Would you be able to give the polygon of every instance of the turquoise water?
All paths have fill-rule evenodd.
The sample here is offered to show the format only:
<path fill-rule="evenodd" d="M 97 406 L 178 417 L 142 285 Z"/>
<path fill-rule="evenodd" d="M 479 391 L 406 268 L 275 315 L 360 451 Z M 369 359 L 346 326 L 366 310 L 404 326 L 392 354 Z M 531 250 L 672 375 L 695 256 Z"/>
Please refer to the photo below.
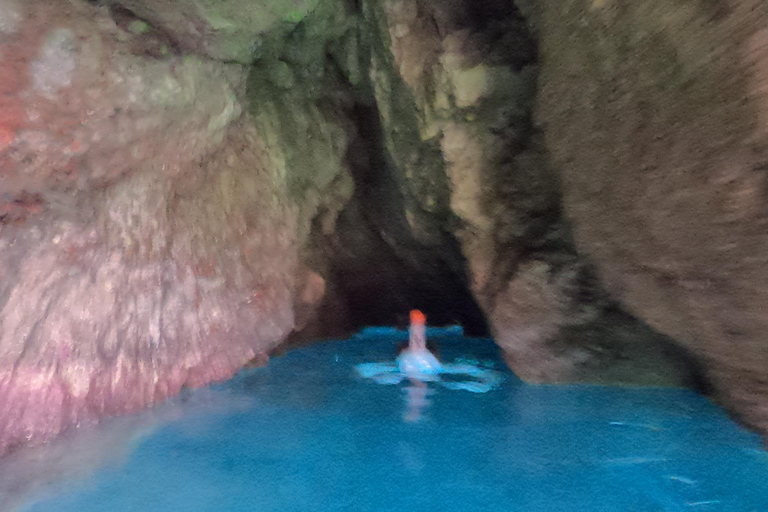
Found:
<path fill-rule="evenodd" d="M 392 361 L 397 340 L 385 332 L 370 331 L 350 341 L 320 343 L 272 360 L 269 366 L 244 372 L 230 382 L 202 391 L 211 403 L 238 404 L 175 417 L 141 438 L 121 463 L 109 466 L 21 508 L 31 512 L 367 511 L 640 512 L 669 511 L 768 512 L 768 459 L 758 438 L 737 426 L 706 400 L 687 390 L 601 388 L 585 386 L 532 386 L 523 384 L 503 366 L 493 342 L 449 337 L 438 340 L 442 360 L 474 359 L 505 375 L 499 388 L 481 394 L 429 384 L 428 403 L 419 409 L 417 420 L 406 421 L 411 384 L 383 385 L 361 378 L 354 369 L 359 362 Z"/>

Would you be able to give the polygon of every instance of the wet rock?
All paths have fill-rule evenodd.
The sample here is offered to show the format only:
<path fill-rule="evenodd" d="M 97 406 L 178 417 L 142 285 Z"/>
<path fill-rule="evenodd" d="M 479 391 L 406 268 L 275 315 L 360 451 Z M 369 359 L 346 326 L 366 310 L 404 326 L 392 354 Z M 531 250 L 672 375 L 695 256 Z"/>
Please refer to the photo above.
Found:
<path fill-rule="evenodd" d="M 347 331 L 363 324 L 391 324 L 411 308 L 424 309 L 432 324 L 462 323 L 469 334 L 494 333 L 514 370 L 530 381 L 696 385 L 697 367 L 686 352 L 620 309 L 609 292 L 661 329 L 688 342 L 696 355 L 717 359 L 717 341 L 698 351 L 690 336 L 693 314 L 664 323 L 672 311 L 698 311 L 657 289 L 636 285 L 663 267 L 668 288 L 712 284 L 742 307 L 727 318 L 729 332 L 750 335 L 758 314 L 740 293 L 761 278 L 728 259 L 737 249 L 755 265 L 762 260 L 758 167 L 748 176 L 714 173 L 711 183 L 725 184 L 726 195 L 697 195 L 724 210 L 727 219 L 753 235 L 754 246 L 722 245 L 713 257 L 729 276 L 698 266 L 683 279 L 666 258 L 635 265 L 629 256 L 614 268 L 613 235 L 624 241 L 627 254 L 653 255 L 648 239 L 682 246 L 696 238 L 686 233 L 693 217 L 664 214 L 652 218 L 680 228 L 670 234 L 628 235 L 630 205 L 654 196 L 637 184 L 631 195 L 613 194 L 601 204 L 628 206 L 619 213 L 580 203 L 580 181 L 589 154 L 605 182 L 586 181 L 592 195 L 615 183 L 606 169 L 631 168 L 627 160 L 612 161 L 628 144 L 569 152 L 591 130 L 578 123 L 601 120 L 596 109 L 563 121 L 579 129 L 533 123 L 538 74 L 538 48 L 531 31 L 552 32 L 547 16 L 526 21 L 510 0 L 479 2 L 400 0 L 350 2 L 330 0 L 278 4 L 198 3 L 125 1 L 88 3 L 0 0 L 0 397 L 0 451 L 46 440 L 67 427 L 150 405 L 182 390 L 228 377 L 245 365 L 263 365 L 277 345 Z M 560 116 L 557 81 L 546 75 L 542 120 Z M 598 264 L 577 253 L 562 207 L 562 184 L 579 241 Z M 671 172 L 664 192 L 681 191 L 676 200 L 693 202 Z M 700 311 L 702 325 L 722 319 L 712 305 Z M 611 214 L 608 231 L 585 212 Z M 672 75 L 678 87 L 690 87 L 684 75 Z M 724 112 L 723 125 L 745 119 Z M 610 125 L 612 137 L 632 132 Z M 726 231 L 713 218 L 713 236 Z M 685 258 L 700 257 L 700 249 L 685 252 Z M 606 74 L 622 61 L 609 59 Z M 694 296 L 700 308 L 710 295 Z M 655 154 L 642 151 L 632 163 Z"/>
<path fill-rule="evenodd" d="M 387 149 L 381 128 L 380 110 L 366 74 L 359 71 L 370 62 L 374 43 L 359 11 L 343 2 L 324 2 L 287 38 L 275 42 L 253 66 L 248 83 L 255 120 L 266 132 L 279 134 L 278 141 L 282 157 L 275 165 L 284 169 L 291 193 L 301 207 L 299 230 L 302 246 L 302 260 L 327 283 L 327 294 L 312 315 L 313 320 L 294 338 L 336 330 L 340 327 L 390 323 L 414 307 L 425 309 L 434 323 L 463 322 L 485 333 L 483 318 L 467 288 L 460 247 L 432 215 L 422 215 L 393 160 L 402 156 Z M 406 118 L 408 125 L 402 125 L 400 140 L 413 147 L 401 149 L 413 159 L 409 165 L 413 167 L 443 165 L 433 141 L 423 146 L 428 150 L 419 154 L 419 129 L 410 102 L 393 97 L 387 111 Z M 432 195 L 448 198 L 443 174 L 442 182 L 421 181 L 423 190 L 433 187 Z M 431 210 L 445 216 L 450 210 L 433 199 Z"/>
<path fill-rule="evenodd" d="M 424 216 L 437 223 L 459 242 L 468 270 L 467 283 L 487 317 L 493 334 L 506 353 L 510 366 L 522 377 L 534 382 L 617 382 L 631 384 L 688 385 L 699 377 L 690 356 L 669 357 L 638 349 L 640 344 L 656 347 L 659 354 L 679 353 L 672 340 L 658 335 L 627 315 L 616 327 L 613 303 L 592 271 L 590 263 L 575 252 L 568 224 L 562 216 L 560 180 L 550 166 L 541 130 L 532 122 L 538 75 L 537 48 L 530 29 L 536 25 L 526 21 L 511 2 L 466 3 L 449 1 L 394 0 L 367 4 L 369 20 L 383 41 L 374 51 L 371 75 L 387 148 L 399 169 L 402 185 Z M 416 109 L 421 145 L 403 136 L 406 122 L 393 105 L 405 102 L 404 113 Z M 439 149 L 436 166 L 412 165 L 431 143 Z M 442 217 L 435 215 L 434 193 L 445 190 L 440 209 Z M 617 332 L 635 329 L 646 336 L 617 336 Z"/>
<path fill-rule="evenodd" d="M 302 19 L 316 7 L 318 0 L 295 0 L 287 2 L 264 0 L 256 2 L 249 0 L 207 0 L 203 1 L 183 0 L 105 0 L 107 4 L 119 6 L 135 16 L 137 20 L 146 22 L 150 27 L 170 35 L 173 42 L 186 53 L 195 53 L 219 60 L 248 64 L 257 56 L 268 33 L 280 32 L 288 34 Z"/>
<path fill-rule="evenodd" d="M 329 253 L 323 237 L 335 233 L 339 214 L 353 195 L 354 185 L 346 159 L 352 128 L 347 112 L 354 100 L 349 84 L 329 57 L 336 43 L 355 36 L 355 25 L 343 2 L 322 2 L 297 29 L 288 35 L 278 32 L 263 45 L 261 56 L 250 69 L 248 80 L 249 109 L 256 127 L 268 140 L 270 151 L 270 167 L 285 180 L 289 196 L 297 206 L 297 244 L 301 262 L 294 291 L 296 319 L 295 327 L 283 350 L 292 345 L 327 336 L 344 336 L 352 331 L 345 299 L 331 275 Z"/>
<path fill-rule="evenodd" d="M 583 263 L 573 263 L 558 271 L 537 260 L 522 265 L 504 289 L 495 298 L 494 307 L 489 315 L 496 333 L 496 341 L 504 350 L 506 360 L 520 378 L 533 383 L 589 383 L 593 384 L 688 387 L 709 395 L 711 389 L 705 368 L 695 356 L 673 340 L 653 330 L 619 308 L 601 290 L 593 268 Z"/>
<path fill-rule="evenodd" d="M 750 424 L 768 432 L 768 339 L 768 211 L 766 207 L 766 86 L 768 63 L 765 4 L 756 1 L 714 2 L 643 1 L 630 4 L 596 1 L 541 1 L 540 29 L 543 66 L 540 81 L 539 117 L 545 129 L 553 164 L 562 177 L 565 209 L 573 224 L 578 249 L 594 258 L 601 277 L 611 295 L 658 330 L 675 338 L 705 362 L 720 399 Z"/>
<path fill-rule="evenodd" d="M 0 40 L 0 125 L 6 136 L 0 154 L 3 175 L 0 220 L 0 452 L 24 443 L 40 443 L 70 426 L 150 405 L 182 390 L 229 377 L 251 359 L 263 356 L 293 328 L 293 299 L 296 264 L 296 213 L 284 179 L 268 165 L 270 150 L 248 121 L 240 120 L 246 69 L 189 57 L 163 61 L 135 55 L 105 11 L 83 3 L 31 1 L 19 6 L 14 37 Z"/>

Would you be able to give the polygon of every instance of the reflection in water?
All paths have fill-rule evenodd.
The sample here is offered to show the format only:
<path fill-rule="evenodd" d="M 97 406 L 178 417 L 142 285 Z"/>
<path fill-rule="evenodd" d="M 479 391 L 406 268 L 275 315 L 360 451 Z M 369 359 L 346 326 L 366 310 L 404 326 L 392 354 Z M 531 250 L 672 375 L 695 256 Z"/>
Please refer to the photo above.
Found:
<path fill-rule="evenodd" d="M 16 451 L 0 458 L 0 512 L 18 511 L 23 504 L 28 505 L 48 495 L 56 494 L 73 482 L 87 480 L 98 471 L 121 466 L 140 443 L 163 426 L 184 417 L 191 417 L 200 415 L 215 416 L 244 408 L 253 402 L 246 397 L 233 395 L 224 390 L 205 389 L 186 393 L 161 405 L 138 414 L 103 420 L 100 424 L 73 429 L 59 438 L 45 445 Z"/>
<path fill-rule="evenodd" d="M 410 423 L 420 421 L 422 417 L 422 411 L 429 403 L 427 396 L 429 392 L 428 386 L 426 383 L 416 379 L 410 379 L 411 386 L 406 388 L 407 396 L 407 409 L 403 420 Z"/>

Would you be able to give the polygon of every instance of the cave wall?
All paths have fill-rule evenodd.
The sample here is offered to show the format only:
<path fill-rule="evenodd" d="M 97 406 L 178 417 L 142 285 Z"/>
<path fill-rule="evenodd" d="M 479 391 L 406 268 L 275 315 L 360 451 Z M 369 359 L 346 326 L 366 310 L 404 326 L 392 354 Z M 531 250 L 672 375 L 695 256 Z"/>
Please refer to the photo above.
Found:
<path fill-rule="evenodd" d="M 297 207 L 297 245 L 300 259 L 295 288 L 294 327 L 290 342 L 347 334 L 352 331 L 347 304 L 338 282 L 331 278 L 331 264 L 324 236 L 335 232 L 339 214 L 351 199 L 355 186 L 346 157 L 353 135 L 353 125 L 347 114 L 353 103 L 351 82 L 338 68 L 337 62 L 345 63 L 351 78 L 358 74 L 356 43 L 357 32 L 353 14 L 344 2 L 326 1 L 321 3 L 290 34 L 278 29 L 265 38 L 249 70 L 247 87 L 248 107 L 257 130 L 269 138 L 269 144 L 273 151 L 270 166 L 285 178 L 288 194 Z"/>
<path fill-rule="evenodd" d="M 0 452 L 22 444 L 42 442 L 69 426 L 151 405 L 183 389 L 227 378 L 246 364 L 263 364 L 280 343 L 347 332 L 362 324 L 395 322 L 411 308 L 425 309 L 432 323 L 462 323 L 470 334 L 493 333 L 513 369 L 528 381 L 691 385 L 697 370 L 682 348 L 624 311 L 601 286 L 630 306 L 596 252 L 597 268 L 577 250 L 561 205 L 563 189 L 572 214 L 573 181 L 567 137 L 589 133 L 581 117 L 565 120 L 581 129 L 551 130 L 557 80 L 540 82 L 538 34 L 546 41 L 555 25 L 529 1 L 324 0 L 289 3 L 228 1 L 220 2 L 0 0 L 0 283 Z M 583 243 L 586 225 L 574 214 L 576 239 Z M 540 124 L 533 119 L 537 90 L 543 82 L 539 103 Z M 560 54 L 545 44 L 543 55 Z"/>
<path fill-rule="evenodd" d="M 290 34 L 303 19 L 317 8 L 319 0 L 225 0 L 221 1 L 157 0 L 89 0 L 98 5 L 108 5 L 114 21 L 128 31 L 143 36 L 137 44 L 144 45 L 147 40 L 160 38 L 167 47 L 164 52 L 197 55 L 219 61 L 249 65 L 264 49 L 268 51 L 270 40 Z"/>
<path fill-rule="evenodd" d="M 562 177 L 565 210 L 573 226 L 578 249 L 593 258 L 609 293 L 650 325 L 686 345 L 705 362 L 720 399 L 747 422 L 765 432 L 768 428 L 768 216 L 767 206 L 768 90 L 768 12 L 764 2 L 750 1 L 645 0 L 636 3 L 607 0 L 541 0 L 540 7 L 541 72 L 537 119 L 543 128 L 554 167 Z"/>
<path fill-rule="evenodd" d="M 69 426 L 150 405 L 188 386 L 198 386 L 229 377 L 250 360 L 261 359 L 292 330 L 298 256 L 297 229 L 298 210 L 290 197 L 285 177 L 270 165 L 275 153 L 243 114 L 246 67 L 167 51 L 167 37 L 158 29 L 128 30 L 105 7 L 76 2 L 2 0 L 0 7 L 0 164 L 2 171 L 0 224 L 0 453 L 19 445 L 44 441 Z"/>
<path fill-rule="evenodd" d="M 438 141 L 422 141 L 409 90 L 404 84 L 386 98 L 376 97 L 370 74 L 372 58 L 389 53 L 386 42 L 373 33 L 364 6 L 351 2 L 324 1 L 289 35 L 278 34 L 263 46 L 249 74 L 250 107 L 258 128 L 276 134 L 281 156 L 291 194 L 300 206 L 299 234 L 303 266 L 325 289 L 325 294 L 313 294 L 318 304 L 297 304 L 297 329 L 290 341 L 334 334 L 364 326 L 406 322 L 409 309 L 424 309 L 433 324 L 463 323 L 470 333 L 487 334 L 485 318 L 468 288 L 463 252 L 447 227 L 451 217 L 448 185 Z M 417 190 L 403 174 L 405 165 L 419 169 Z M 391 144 L 393 131 L 386 131 L 382 124 L 391 118 L 397 119 L 396 147 Z M 427 208 L 416 199 L 415 195 L 429 196 Z M 384 72 L 396 77 L 394 69 L 388 68 Z"/>
<path fill-rule="evenodd" d="M 436 192 L 448 191 L 441 204 L 451 212 L 430 219 L 458 240 L 466 261 L 469 287 L 487 317 L 492 334 L 503 350 L 511 368 L 529 382 L 578 382 L 698 386 L 702 379 L 696 361 L 671 339 L 651 329 L 622 310 L 603 289 L 591 261 L 576 253 L 569 222 L 562 216 L 560 175 L 550 164 L 542 129 L 533 122 L 539 72 L 536 19 L 525 19 L 522 14 L 535 12 L 529 1 L 521 11 L 510 1 L 493 1 L 480 4 L 451 1 L 392 0 L 363 3 L 366 25 L 379 43 L 373 45 L 370 74 L 382 122 L 385 145 L 396 166 L 402 185 L 414 200 L 409 211 L 429 216 Z M 431 167 L 422 164 L 417 157 L 429 147 L 438 164 Z M 415 121 L 422 144 L 415 144 L 407 126 Z M 402 103 L 404 116 L 390 106 Z"/>

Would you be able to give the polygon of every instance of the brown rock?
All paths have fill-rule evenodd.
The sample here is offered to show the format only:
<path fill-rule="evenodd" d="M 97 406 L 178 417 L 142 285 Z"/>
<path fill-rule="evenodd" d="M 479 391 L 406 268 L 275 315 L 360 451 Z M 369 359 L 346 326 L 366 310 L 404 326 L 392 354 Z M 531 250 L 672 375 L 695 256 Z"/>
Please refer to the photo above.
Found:
<path fill-rule="evenodd" d="M 586 0 L 541 1 L 540 35 L 543 67 L 540 81 L 539 116 L 545 130 L 553 164 L 562 176 L 566 212 L 573 221 L 578 248 L 594 258 L 609 292 L 652 326 L 680 341 L 706 362 L 720 398 L 748 422 L 768 432 L 768 223 L 767 182 L 768 50 L 765 27 L 768 14 L 764 3 L 753 1 L 692 2 L 652 0 L 631 3 Z"/>
<path fill-rule="evenodd" d="M 537 79 L 536 50 L 531 31 L 535 25 L 525 21 L 511 2 L 482 2 L 391 0 L 372 10 L 392 55 L 376 55 L 373 80 L 387 141 L 405 183 L 417 191 L 418 181 L 428 175 L 433 181 L 448 180 L 450 213 L 460 222 L 444 225 L 460 243 L 469 274 L 468 285 L 488 318 L 492 333 L 507 355 L 507 362 L 521 377 L 534 382 L 582 382 L 666 385 L 690 385 L 697 381 L 697 364 L 671 340 L 649 329 L 628 315 L 618 312 L 598 281 L 588 261 L 575 253 L 568 226 L 561 214 L 560 180 L 550 167 L 543 138 L 532 118 Z M 421 138 L 439 143 L 443 166 L 437 170 L 408 167 L 408 163 L 397 160 L 407 146 L 397 142 L 404 122 L 390 106 L 400 80 L 408 86 L 419 114 Z M 387 63 L 399 73 L 396 79 L 386 75 Z M 426 212 L 428 195 L 415 195 Z"/>

